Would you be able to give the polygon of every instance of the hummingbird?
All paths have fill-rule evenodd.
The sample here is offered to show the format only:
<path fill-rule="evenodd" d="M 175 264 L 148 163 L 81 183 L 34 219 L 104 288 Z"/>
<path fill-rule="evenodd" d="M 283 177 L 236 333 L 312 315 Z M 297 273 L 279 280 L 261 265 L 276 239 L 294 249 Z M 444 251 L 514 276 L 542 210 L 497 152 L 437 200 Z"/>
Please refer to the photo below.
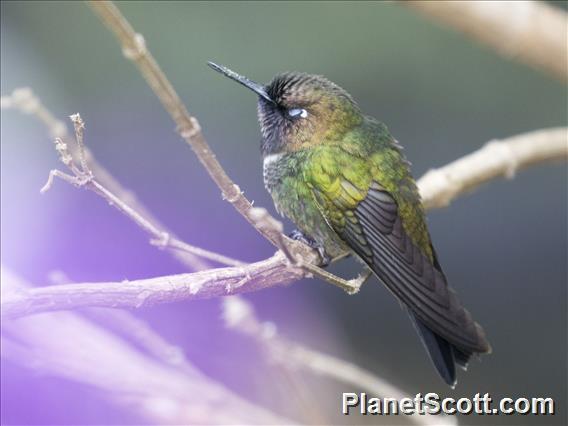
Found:
<path fill-rule="evenodd" d="M 456 384 L 456 365 L 465 370 L 472 356 L 492 351 L 481 327 L 461 304 L 455 292 L 449 285 L 431 241 L 420 196 L 401 146 L 383 123 L 364 114 L 348 92 L 323 76 L 297 72 L 278 73 L 268 84 L 259 84 L 223 66 L 208 62 L 210 67 L 251 90 L 258 96 L 257 112 L 260 126 L 264 184 L 273 199 L 277 211 L 291 220 L 299 229 L 290 235 L 320 252 L 322 266 L 326 266 L 332 257 L 352 253 L 364 263 L 406 309 L 435 368 L 443 380 L 453 388 Z"/>

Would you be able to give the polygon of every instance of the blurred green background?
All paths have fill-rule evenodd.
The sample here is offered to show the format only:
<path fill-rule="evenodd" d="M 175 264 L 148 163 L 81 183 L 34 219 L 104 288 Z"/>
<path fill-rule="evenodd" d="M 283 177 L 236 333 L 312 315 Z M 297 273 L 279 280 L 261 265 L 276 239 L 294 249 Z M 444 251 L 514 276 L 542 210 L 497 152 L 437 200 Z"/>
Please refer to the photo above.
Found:
<path fill-rule="evenodd" d="M 274 209 L 262 181 L 255 97 L 205 66 L 210 59 L 264 83 L 279 71 L 294 70 L 323 74 L 349 91 L 365 112 L 385 122 L 404 147 L 416 177 L 480 147 L 486 141 L 540 128 L 566 125 L 567 103 L 565 86 L 546 75 L 504 58 L 394 2 L 119 2 L 120 9 L 140 33 L 188 107 L 198 119 L 213 150 L 230 175 L 256 204 Z M 567 178 L 565 165 L 548 165 L 523 171 L 512 181 L 497 180 L 429 215 L 432 236 L 447 276 L 467 307 L 486 330 L 495 352 L 460 375 L 457 390 L 448 390 L 436 376 L 407 318 L 390 294 L 373 280 L 352 298 L 320 281 L 313 280 L 248 296 L 264 319 L 274 321 L 285 336 L 347 359 L 390 380 L 411 394 L 433 391 L 459 397 L 488 392 L 494 397 L 554 397 L 558 408 L 557 416 L 462 416 L 460 424 L 566 424 L 567 300 Z M 177 136 L 172 122 L 132 64 L 124 59 L 115 40 L 83 2 L 1 2 L 1 94 L 29 85 L 59 118 L 79 111 L 87 123 L 86 142 L 97 158 L 127 187 L 133 189 L 160 219 L 193 244 L 252 262 L 270 256 L 274 251 L 222 198 L 188 147 Z M 33 118 L 2 110 L 2 262 L 40 285 L 52 269 L 62 269 L 75 280 L 119 280 L 185 271 L 166 254 L 148 246 L 145 235 L 96 196 L 58 181 L 47 196 L 38 195 L 50 169 L 60 166 L 43 128 Z M 255 365 L 239 364 L 239 372 L 227 359 L 227 351 L 241 351 L 252 342 L 228 337 L 219 319 L 218 301 L 201 301 L 142 310 L 142 314 L 166 337 L 183 348 L 202 369 L 247 397 L 295 419 L 294 405 L 274 401 L 287 397 L 286 391 L 255 374 Z M 11 365 L 2 380 L 2 423 L 117 423 L 121 413 L 103 414 L 107 404 L 91 390 L 78 386 L 66 388 Z M 339 416 L 341 391 L 360 391 L 331 382 L 311 398 L 329 422 L 373 423 L 384 419 Z M 78 409 L 33 415 L 20 407 L 42 407 L 57 400 L 66 407 L 71 400 Z M 331 270 L 347 277 L 357 274 L 357 264 L 347 260 Z M 196 317 L 209 327 L 206 334 L 193 323 Z"/>

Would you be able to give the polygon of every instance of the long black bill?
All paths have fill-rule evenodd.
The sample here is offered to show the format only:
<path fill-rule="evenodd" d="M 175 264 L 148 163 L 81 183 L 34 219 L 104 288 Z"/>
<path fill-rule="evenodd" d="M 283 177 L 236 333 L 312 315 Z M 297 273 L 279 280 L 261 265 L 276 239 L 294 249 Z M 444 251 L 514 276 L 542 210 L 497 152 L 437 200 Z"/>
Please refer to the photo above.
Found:
<path fill-rule="evenodd" d="M 251 80 L 233 71 L 228 68 L 214 63 L 210 61 L 207 62 L 209 66 L 216 71 L 237 82 L 253 91 L 266 100 L 274 104 L 274 102 L 267 93 L 265 89 L 262 85 Z"/>

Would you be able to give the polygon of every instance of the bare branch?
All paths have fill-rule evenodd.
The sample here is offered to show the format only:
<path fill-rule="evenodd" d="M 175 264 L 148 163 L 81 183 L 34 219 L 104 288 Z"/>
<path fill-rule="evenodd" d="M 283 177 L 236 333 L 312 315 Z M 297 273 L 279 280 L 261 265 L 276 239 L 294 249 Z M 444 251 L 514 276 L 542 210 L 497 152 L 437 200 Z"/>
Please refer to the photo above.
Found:
<path fill-rule="evenodd" d="M 40 373 L 47 374 L 92 386 L 104 398 L 118 405 L 128 407 L 147 423 L 163 424 L 291 424 L 291 420 L 283 418 L 247 401 L 230 391 L 223 385 L 205 376 L 151 329 L 124 312 L 115 314 L 120 315 L 121 333 L 135 335 L 140 347 L 136 347 L 77 313 L 59 312 L 2 323 L 1 357 Z M 24 291 L 30 286 L 14 274 L 2 268 L 1 286 L 2 292 Z"/>
<path fill-rule="evenodd" d="M 42 312 L 57 310 L 65 310 L 90 307 L 137 308 L 176 301 L 215 297 L 255 291 L 278 285 L 285 285 L 303 278 L 305 273 L 302 269 L 289 266 L 284 256 L 279 252 L 269 259 L 240 267 L 236 267 L 213 269 L 192 273 L 158 277 L 148 279 L 117 282 L 69 284 L 32 288 L 19 292 L 4 294 L 1 301 L 1 313 L 3 318 L 12 318 Z"/>
<path fill-rule="evenodd" d="M 564 162 L 568 160 L 568 128 L 551 128 L 526 133 L 516 136 L 501 140 L 493 140 L 489 142 L 482 148 L 443 167 L 429 171 L 418 182 L 424 205 L 426 209 L 445 207 L 456 197 L 468 192 L 489 181 L 499 177 L 511 179 L 515 176 L 516 172 L 528 166 L 551 161 Z"/>
<path fill-rule="evenodd" d="M 143 350 L 165 365 L 172 367 L 193 375 L 203 375 L 200 371 L 189 362 L 181 348 L 168 342 L 156 332 L 144 321 L 125 310 L 105 308 L 92 308 L 85 311 L 85 315 L 107 326 L 107 328 L 131 339 Z"/>
<path fill-rule="evenodd" d="M 520 61 L 551 74 L 566 84 L 568 78 L 568 48 L 566 42 L 568 27 L 568 16 L 565 11 L 541 1 L 404 1 L 403 4 L 450 26 L 493 48 L 502 55 Z"/>
<path fill-rule="evenodd" d="M 255 291 L 274 286 L 292 283 L 306 276 L 305 265 L 293 265 L 279 252 L 269 259 L 239 267 L 215 269 L 189 274 L 174 275 L 141 280 L 105 283 L 86 283 L 34 288 L 21 293 L 2 295 L 1 312 L 3 317 L 17 317 L 46 311 L 72 309 L 84 307 L 118 307 L 133 308 L 176 301 L 223 296 Z M 535 131 L 499 141 L 494 141 L 479 150 L 436 171 L 429 172 L 419 182 L 419 188 L 427 209 L 439 208 L 458 196 L 472 190 L 479 185 L 500 176 L 512 176 L 520 168 L 554 160 L 566 161 L 568 155 L 567 128 L 557 128 Z M 357 282 L 343 289 L 349 291 L 356 290 Z M 314 257 L 302 259 L 308 263 L 315 263 Z M 309 250 L 306 256 L 317 256 L 316 251 Z"/>
<path fill-rule="evenodd" d="M 352 386 L 356 389 L 364 389 L 374 396 L 390 397 L 400 400 L 408 396 L 394 385 L 366 370 L 361 368 L 354 364 L 314 350 L 291 341 L 279 335 L 274 324 L 269 322 L 260 322 L 257 317 L 252 304 L 239 296 L 234 296 L 223 299 L 223 316 L 227 327 L 249 336 L 256 340 L 264 349 L 270 360 L 292 371 L 299 368 L 319 375 L 329 377 Z M 417 413 L 407 418 L 412 422 L 421 425 L 457 425 L 456 417 L 421 415 Z"/>

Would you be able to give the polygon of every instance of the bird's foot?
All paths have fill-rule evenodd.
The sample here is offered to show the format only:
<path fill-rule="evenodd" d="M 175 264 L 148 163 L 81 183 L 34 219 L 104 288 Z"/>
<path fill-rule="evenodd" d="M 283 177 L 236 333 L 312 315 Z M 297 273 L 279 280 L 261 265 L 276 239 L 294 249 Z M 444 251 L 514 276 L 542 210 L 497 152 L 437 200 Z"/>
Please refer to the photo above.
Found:
<path fill-rule="evenodd" d="M 318 266 L 324 267 L 328 266 L 331 262 L 331 257 L 326 253 L 325 249 L 322 245 L 318 243 L 311 237 L 298 230 L 294 230 L 293 232 L 289 234 L 289 238 L 290 238 L 296 241 L 299 241 L 318 251 L 320 258 L 320 263 Z"/>

